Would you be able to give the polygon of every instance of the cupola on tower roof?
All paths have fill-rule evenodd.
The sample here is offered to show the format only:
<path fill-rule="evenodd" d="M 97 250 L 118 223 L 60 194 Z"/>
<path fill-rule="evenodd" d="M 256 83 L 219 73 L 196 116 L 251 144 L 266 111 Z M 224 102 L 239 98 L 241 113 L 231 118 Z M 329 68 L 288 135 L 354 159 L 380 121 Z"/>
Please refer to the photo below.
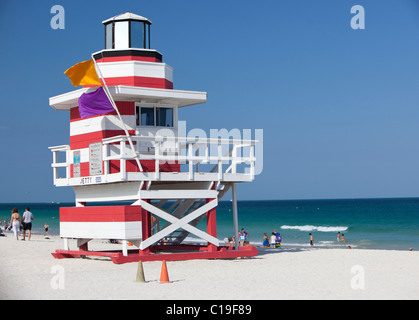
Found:
<path fill-rule="evenodd" d="M 152 22 L 147 18 L 128 12 L 121 14 L 113 17 L 102 22 L 105 26 L 105 49 L 128 49 L 132 48 L 143 49 L 150 49 L 150 29 Z"/>

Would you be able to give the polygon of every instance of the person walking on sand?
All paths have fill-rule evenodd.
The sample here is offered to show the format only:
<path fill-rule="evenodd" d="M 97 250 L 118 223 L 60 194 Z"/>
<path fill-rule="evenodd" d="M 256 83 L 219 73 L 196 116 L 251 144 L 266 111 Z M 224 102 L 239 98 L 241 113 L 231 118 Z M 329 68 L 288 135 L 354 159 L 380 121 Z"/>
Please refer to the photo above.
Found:
<path fill-rule="evenodd" d="M 310 232 L 309 234 L 310 238 L 310 245 L 313 249 L 314 245 L 314 241 L 313 236 Z"/>
<path fill-rule="evenodd" d="M 18 235 L 21 221 L 21 217 L 19 213 L 17 208 L 13 208 L 12 211 L 11 219 L 10 224 L 12 227 L 14 235 L 17 241 L 18 239 L 19 241 Z"/>
<path fill-rule="evenodd" d="M 28 241 L 30 241 L 31 237 L 32 220 L 34 219 L 33 215 L 31 212 L 29 207 L 26 207 L 24 212 L 22 221 L 23 229 L 23 240 L 25 240 L 26 236 L 26 231 L 28 231 Z"/>
<path fill-rule="evenodd" d="M 44 235 L 45 237 L 48 236 L 49 225 L 46 223 L 44 225 L 45 231 Z"/>

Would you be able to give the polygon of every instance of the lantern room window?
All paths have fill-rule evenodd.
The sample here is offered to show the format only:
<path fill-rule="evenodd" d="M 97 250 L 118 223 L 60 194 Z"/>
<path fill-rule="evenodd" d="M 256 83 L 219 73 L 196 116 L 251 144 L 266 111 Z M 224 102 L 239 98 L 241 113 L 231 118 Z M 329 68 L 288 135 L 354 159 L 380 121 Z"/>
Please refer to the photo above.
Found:
<path fill-rule="evenodd" d="M 117 49 L 123 49 L 128 48 L 130 47 L 129 40 L 129 21 L 119 21 L 114 24 L 114 48 Z"/>
<path fill-rule="evenodd" d="M 114 20 L 105 23 L 105 49 L 124 49 L 133 48 L 146 49 L 150 49 L 150 25 L 149 21 L 125 20 L 120 20 L 112 21 Z"/>
<path fill-rule="evenodd" d="M 105 25 L 105 49 L 112 49 L 113 47 L 113 25 L 112 23 Z"/>

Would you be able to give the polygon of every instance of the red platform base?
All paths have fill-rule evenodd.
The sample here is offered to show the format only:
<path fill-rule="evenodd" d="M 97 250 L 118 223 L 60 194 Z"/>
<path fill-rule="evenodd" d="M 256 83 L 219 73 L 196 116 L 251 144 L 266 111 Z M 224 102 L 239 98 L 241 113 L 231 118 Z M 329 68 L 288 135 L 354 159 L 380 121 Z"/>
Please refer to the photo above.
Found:
<path fill-rule="evenodd" d="M 177 261 L 203 259 L 223 259 L 243 257 L 253 257 L 257 255 L 259 251 L 254 247 L 239 247 L 239 250 L 235 250 L 230 247 L 220 247 L 215 251 L 206 250 L 208 247 L 192 245 L 178 245 L 176 246 L 157 246 L 153 247 L 154 253 L 147 254 L 143 254 L 138 250 L 129 250 L 127 256 L 123 256 L 122 251 L 85 251 L 57 250 L 52 254 L 56 259 L 75 258 L 82 256 L 96 256 L 109 257 L 115 264 L 119 264 L 142 261 L 142 262 L 151 261 Z M 178 250 L 184 251 L 188 250 L 192 250 L 194 251 L 171 253 L 167 251 Z"/>

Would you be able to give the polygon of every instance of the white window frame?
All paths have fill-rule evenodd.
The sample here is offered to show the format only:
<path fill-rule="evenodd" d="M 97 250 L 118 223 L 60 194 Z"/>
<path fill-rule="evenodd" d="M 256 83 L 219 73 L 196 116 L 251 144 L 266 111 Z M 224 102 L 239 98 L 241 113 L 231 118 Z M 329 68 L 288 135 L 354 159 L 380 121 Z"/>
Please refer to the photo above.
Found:
<path fill-rule="evenodd" d="M 175 106 L 171 105 L 157 104 L 141 103 L 135 105 L 136 120 L 137 122 L 137 115 L 139 120 L 139 124 L 136 123 L 136 127 L 141 128 L 168 128 L 175 129 L 177 128 L 178 118 L 178 108 Z M 157 126 L 157 108 L 168 108 L 172 109 L 172 115 L 173 119 L 172 120 L 173 124 L 171 127 L 161 126 Z M 142 125 L 141 120 L 141 108 L 153 108 L 154 121 L 154 125 L 150 126 L 151 125 Z M 137 112 L 137 107 L 138 109 L 138 115 Z"/>

